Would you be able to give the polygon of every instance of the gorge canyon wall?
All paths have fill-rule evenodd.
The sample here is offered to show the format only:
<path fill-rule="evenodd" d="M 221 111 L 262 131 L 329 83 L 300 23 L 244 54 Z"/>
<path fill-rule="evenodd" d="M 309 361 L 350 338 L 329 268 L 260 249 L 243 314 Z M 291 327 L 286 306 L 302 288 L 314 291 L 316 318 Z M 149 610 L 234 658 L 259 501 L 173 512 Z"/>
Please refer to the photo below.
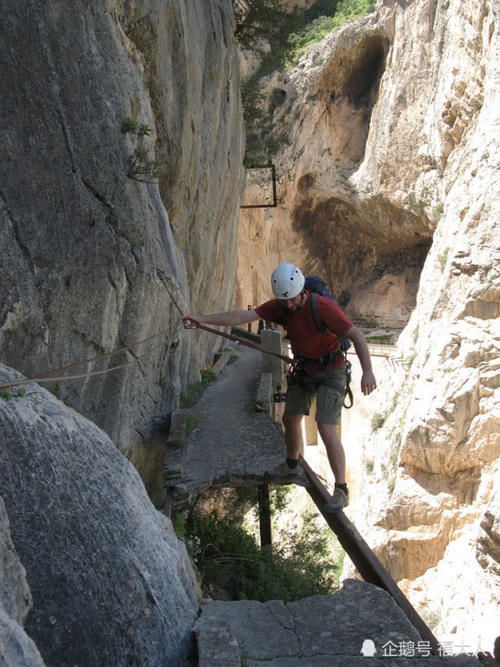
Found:
<path fill-rule="evenodd" d="M 356 423 L 348 449 L 357 450 L 350 458 L 361 462 L 355 483 L 358 502 L 351 511 L 363 534 L 439 636 L 477 649 L 479 641 L 490 647 L 498 631 L 499 554 L 498 508 L 499 468 L 499 234 L 499 5 L 490 1 L 428 0 L 400 2 L 385 0 L 377 3 L 377 12 L 340 29 L 309 49 L 294 68 L 265 78 L 262 85 L 274 128 L 272 138 L 282 146 L 273 158 L 277 173 L 277 207 L 243 210 L 240 217 L 240 253 L 237 298 L 242 309 L 270 298 L 269 274 L 282 261 L 296 262 L 306 273 L 321 273 L 355 322 L 394 333 L 405 327 L 398 341 L 397 362 L 385 367 L 376 394 L 366 399 L 358 394 L 364 416 L 348 420 Z M 260 183 L 250 185 L 244 197 L 253 203 L 263 198 L 263 176 Z M 456 571 L 468 572 L 465 581 L 456 578 Z"/>
<path fill-rule="evenodd" d="M 59 380 L 49 386 L 57 396 L 102 427 L 140 471 L 152 493 L 157 493 L 164 452 L 157 433 L 177 404 L 181 387 L 198 377 L 198 366 L 211 358 L 218 342 L 205 336 L 196 348 L 182 330 L 172 295 L 184 312 L 230 305 L 233 299 L 237 236 L 235 222 L 243 174 L 244 137 L 231 0 L 203 1 L 90 2 L 82 1 L 70 7 L 56 2 L 12 4 L 3 12 L 1 46 L 3 97 L 1 215 L 0 348 L 3 362 L 30 376 L 82 361 L 157 335 L 154 340 L 78 370 L 81 374 L 122 366 L 114 372 L 86 377 L 77 382 Z"/>
<path fill-rule="evenodd" d="M 419 139 L 411 142 L 415 152 L 403 159 L 412 166 L 413 193 L 431 209 L 442 211 L 433 236 L 433 244 L 421 274 L 416 308 L 399 343 L 399 351 L 408 367 L 385 397 L 387 420 L 370 442 L 380 456 L 375 473 L 384 476 L 381 466 L 387 441 L 392 443 L 392 460 L 398 462 L 390 498 L 371 492 L 372 518 L 384 535 L 372 536 L 397 578 L 409 580 L 405 587 L 442 636 L 474 647 L 483 640 L 490 646 L 498 631 L 499 552 L 498 505 L 500 439 L 499 434 L 499 257 L 498 105 L 499 21 L 498 4 L 480 2 L 435 4 L 433 40 L 428 61 L 434 91 L 418 115 L 422 119 Z M 416 36 L 427 27 L 421 18 L 422 7 L 415 7 Z M 395 151 L 402 143 L 402 135 L 381 148 Z M 408 20 L 408 15 L 396 17 L 396 30 Z M 386 118 L 377 129 L 383 135 L 388 126 Z M 456 580 L 456 571 L 466 572 L 465 580 Z M 370 170 L 369 165 L 360 175 L 365 183 Z M 378 174 L 382 172 L 378 145 Z"/>
<path fill-rule="evenodd" d="M 96 556 L 104 545 L 111 555 L 127 552 L 130 568 L 110 597 L 129 611 L 114 624 L 117 656 L 126 653 L 126 632 L 142 635 L 137 649 L 146 665 L 151 644 L 147 623 L 133 614 L 135 606 L 152 615 L 158 639 L 166 629 L 182 654 L 197 606 L 172 529 L 153 509 L 124 453 L 138 470 L 153 501 L 161 503 L 165 431 L 182 389 L 211 361 L 219 342 L 201 334 L 194 340 L 182 332 L 179 311 L 203 312 L 255 305 L 269 297 L 269 272 L 281 261 L 295 261 L 308 273 L 322 273 L 355 321 L 399 333 L 397 366 L 386 376 L 357 430 L 361 475 L 356 481 L 359 502 L 350 509 L 360 530 L 440 638 L 451 637 L 475 650 L 479 636 L 489 650 L 498 612 L 499 545 L 498 334 L 498 119 L 499 7 L 496 0 L 379 0 L 376 12 L 341 29 L 309 49 L 297 66 L 264 81 L 277 144 L 278 207 L 241 213 L 238 233 L 237 218 L 243 181 L 244 133 L 232 10 L 230 0 L 145 0 L 82 0 L 72 3 L 9 2 L 0 24 L 2 147 L 0 199 L 0 350 L 2 363 L 30 376 L 105 353 L 153 336 L 157 338 L 76 372 L 117 371 L 47 385 L 55 397 L 38 388 L 1 403 L 2 494 L 8 517 L 0 506 L 2 562 L 9 584 L 2 592 L 1 631 L 22 646 L 28 664 L 42 664 L 36 647 L 20 628 L 31 607 L 32 636 L 59 638 L 76 631 L 70 603 L 82 586 L 76 574 L 51 561 L 46 516 L 37 527 L 37 513 L 60 508 L 66 521 L 54 522 L 62 554 L 72 552 L 75 563 L 95 565 L 102 590 L 90 586 L 85 608 L 98 633 L 107 612 L 106 584 L 113 571 Z M 2 382 L 19 376 L 2 365 Z M 54 589 L 59 596 L 44 598 L 39 591 Z M 161 641 L 150 656 L 165 656 Z M 67 617 L 53 612 L 69 604 Z M 117 516 L 105 518 L 108 502 Z M 24 577 L 37 583 L 30 594 Z M 100 508 L 93 489 L 104 495 Z M 78 551 L 90 539 L 89 553 Z M 457 567 L 466 580 L 457 583 Z"/>
<path fill-rule="evenodd" d="M 53 394 L 33 384 L 0 392 L 0 567 L 2 583 L 0 601 L 0 663 L 12 665 L 73 664 L 182 664 L 192 649 L 191 632 L 198 608 L 197 583 L 188 574 L 190 563 L 168 520 L 154 508 L 164 500 L 163 464 L 169 419 L 187 382 L 199 380 L 199 367 L 211 363 L 220 341 L 202 336 L 195 342 L 183 332 L 176 303 L 183 312 L 229 307 L 233 300 L 237 250 L 237 214 L 243 177 L 244 132 L 231 0 L 140 0 L 79 0 L 75 3 L 25 1 L 3 3 L 0 24 L 1 111 L 0 212 L 0 384 L 32 376 L 125 348 L 121 353 L 72 368 L 73 382 L 62 377 L 45 385 Z"/>

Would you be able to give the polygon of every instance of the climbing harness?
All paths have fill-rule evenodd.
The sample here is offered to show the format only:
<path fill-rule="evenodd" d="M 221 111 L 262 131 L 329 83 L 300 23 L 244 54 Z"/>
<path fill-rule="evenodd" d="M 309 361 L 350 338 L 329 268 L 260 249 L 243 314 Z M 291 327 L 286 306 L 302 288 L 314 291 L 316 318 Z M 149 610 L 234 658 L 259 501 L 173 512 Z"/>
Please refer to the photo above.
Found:
<path fill-rule="evenodd" d="M 288 386 L 295 384 L 302 386 L 305 390 L 315 388 L 315 375 L 307 370 L 307 364 L 312 362 L 326 367 L 331 361 L 323 363 L 323 360 L 309 359 L 298 357 L 294 366 L 290 368 L 287 377 L 287 382 Z M 344 357 L 344 364 L 346 376 L 345 384 L 328 379 L 324 382 L 334 388 L 342 394 L 344 408 L 349 409 L 353 406 L 353 394 L 350 385 L 352 375 L 351 368 L 351 363 L 347 358 L 346 352 L 340 354 L 332 353 L 334 359 L 340 356 Z M 328 360 L 331 355 L 327 355 Z M 316 375 L 316 377 L 321 377 L 321 375 Z"/>
<path fill-rule="evenodd" d="M 345 390 L 342 386 L 343 396 L 343 405 L 347 410 L 353 406 L 353 394 L 350 387 L 351 377 L 351 362 L 348 361 L 346 352 L 332 353 L 321 360 L 308 360 L 301 357 L 294 358 L 266 350 L 241 338 L 214 328 L 205 325 L 190 317 L 183 317 L 184 329 L 201 329 L 263 353 L 280 359 L 291 365 L 287 377 L 289 385 L 294 382 L 301 383 L 304 381 L 304 376 L 308 376 L 306 368 L 307 361 L 315 361 L 325 366 L 331 363 L 341 355 L 344 359 L 346 374 L 346 381 Z M 349 405 L 345 402 L 349 398 Z"/>

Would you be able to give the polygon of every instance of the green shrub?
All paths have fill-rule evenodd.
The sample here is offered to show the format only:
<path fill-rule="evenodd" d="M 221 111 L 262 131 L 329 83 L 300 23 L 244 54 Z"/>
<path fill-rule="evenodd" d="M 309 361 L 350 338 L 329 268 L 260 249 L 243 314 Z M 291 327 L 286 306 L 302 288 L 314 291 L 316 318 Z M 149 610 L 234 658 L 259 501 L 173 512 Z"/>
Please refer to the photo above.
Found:
<path fill-rule="evenodd" d="M 305 25 L 301 31 L 289 35 L 288 40 L 288 52 L 286 58 L 288 64 L 294 64 L 310 45 L 322 39 L 331 32 L 346 23 L 374 10 L 374 0 L 342 0 L 339 2 L 323 2 L 325 14 L 318 16 L 318 12 L 305 14 L 306 19 L 314 18 L 311 22 Z"/>
<path fill-rule="evenodd" d="M 127 174 L 129 178 L 142 182 L 151 183 L 155 183 L 160 176 L 166 174 L 168 165 L 166 159 L 151 159 L 148 154 L 146 149 L 142 148 L 136 148 L 133 153 L 129 158 L 129 165 Z"/>
<path fill-rule="evenodd" d="M 16 388 L 12 392 L 8 390 L 4 390 L 0 391 L 0 398 L 4 399 L 5 400 L 10 400 L 13 398 L 20 398 L 25 396 L 26 392 L 27 391 L 23 388 Z"/>
<path fill-rule="evenodd" d="M 191 414 L 187 414 L 186 417 L 186 435 L 189 435 L 188 436 L 199 426 L 200 422 L 199 418 L 196 416 Z"/>
<path fill-rule="evenodd" d="M 209 370 L 203 370 L 200 372 L 201 378 L 200 382 L 189 384 L 185 391 L 181 393 L 180 400 L 180 407 L 184 409 L 192 407 L 197 403 L 208 385 L 217 379 L 215 374 Z"/>
<path fill-rule="evenodd" d="M 217 378 L 214 372 L 210 370 L 204 369 L 200 371 L 201 379 L 202 384 L 206 387 L 209 384 L 215 381 L 216 381 Z"/>
<path fill-rule="evenodd" d="M 127 117 L 122 121 L 121 128 L 122 133 L 135 133 L 137 130 L 139 124 L 137 120 Z"/>
<path fill-rule="evenodd" d="M 191 515 L 183 525 L 186 543 L 191 550 L 191 555 L 200 573 L 204 590 L 209 594 L 213 587 L 222 587 L 234 599 L 250 599 L 262 601 L 277 599 L 288 602 L 312 595 L 333 593 L 338 587 L 338 578 L 341 564 L 333 565 L 328 553 L 328 537 L 309 521 L 297 540 L 274 549 L 268 547 L 260 548 L 253 537 L 228 517 L 222 518 L 213 512 L 207 516 Z"/>
<path fill-rule="evenodd" d="M 260 54 L 264 40 L 273 45 L 283 43 L 291 30 L 295 29 L 300 21 L 299 14 L 285 11 L 282 6 L 281 0 L 251 0 L 246 3 L 241 0 L 233 0 L 233 4 L 236 22 L 235 36 L 243 49 L 252 51 Z"/>
<path fill-rule="evenodd" d="M 135 119 L 128 117 L 122 121 L 121 128 L 122 133 L 129 133 L 136 134 L 140 136 L 147 136 L 151 133 L 152 129 L 149 125 L 144 123 L 140 123 Z"/>

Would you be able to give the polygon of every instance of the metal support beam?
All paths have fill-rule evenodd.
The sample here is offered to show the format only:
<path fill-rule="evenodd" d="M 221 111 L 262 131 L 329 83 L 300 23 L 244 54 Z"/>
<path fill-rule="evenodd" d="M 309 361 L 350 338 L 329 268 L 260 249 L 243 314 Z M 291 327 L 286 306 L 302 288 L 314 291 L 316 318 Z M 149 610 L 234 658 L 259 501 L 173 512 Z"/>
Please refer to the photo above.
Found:
<path fill-rule="evenodd" d="M 275 166 L 271 163 L 264 165 L 255 165 L 251 167 L 247 167 L 247 170 L 253 170 L 257 169 L 264 170 L 270 170 L 271 174 L 272 192 L 272 202 L 265 203 L 261 204 L 254 204 L 242 205 L 239 207 L 243 209 L 258 208 L 266 208 L 277 207 L 277 196 L 276 177 L 276 173 Z"/>
<path fill-rule="evenodd" d="M 270 503 L 269 485 L 265 484 L 258 486 L 259 518 L 261 547 L 272 545 L 271 508 Z"/>
<path fill-rule="evenodd" d="M 330 527 L 335 533 L 340 543 L 358 570 L 364 580 L 386 590 L 400 607 L 425 641 L 429 642 L 433 654 L 439 655 L 439 642 L 432 632 L 404 595 L 390 575 L 361 536 L 355 527 L 342 511 L 331 513 L 323 513 L 323 508 L 330 498 L 330 496 L 306 461 L 300 457 L 300 464 L 308 477 L 309 483 L 307 490 L 312 499 Z"/>

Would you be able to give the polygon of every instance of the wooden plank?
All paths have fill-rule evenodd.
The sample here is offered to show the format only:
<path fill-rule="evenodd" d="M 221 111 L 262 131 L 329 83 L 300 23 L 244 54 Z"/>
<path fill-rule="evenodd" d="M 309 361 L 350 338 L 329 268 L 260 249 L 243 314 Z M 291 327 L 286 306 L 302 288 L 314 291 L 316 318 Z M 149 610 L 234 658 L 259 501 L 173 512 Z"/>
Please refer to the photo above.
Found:
<path fill-rule="evenodd" d="M 310 483 L 307 489 L 312 499 L 330 527 L 336 534 L 340 543 L 366 582 L 374 584 L 387 591 L 404 612 L 410 621 L 430 647 L 433 654 L 439 655 L 439 642 L 427 625 L 404 595 L 390 575 L 361 536 L 355 527 L 342 511 L 331 513 L 325 513 L 323 509 L 330 496 L 306 461 L 301 456 L 300 463 L 308 478 Z"/>

